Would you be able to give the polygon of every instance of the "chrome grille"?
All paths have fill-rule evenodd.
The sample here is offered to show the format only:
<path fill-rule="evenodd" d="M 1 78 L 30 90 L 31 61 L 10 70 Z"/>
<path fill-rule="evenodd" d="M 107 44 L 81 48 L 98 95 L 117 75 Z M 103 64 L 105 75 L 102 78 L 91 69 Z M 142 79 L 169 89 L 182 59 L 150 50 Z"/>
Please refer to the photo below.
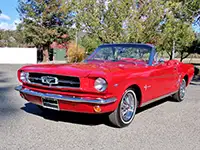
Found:
<path fill-rule="evenodd" d="M 80 86 L 80 81 L 78 77 L 65 76 L 61 75 L 44 74 L 40 73 L 29 73 L 28 79 L 29 83 L 33 84 L 46 86 L 59 87 L 79 88 Z M 42 77 L 56 78 L 58 81 L 58 83 L 54 84 L 45 83 L 42 79 Z"/>

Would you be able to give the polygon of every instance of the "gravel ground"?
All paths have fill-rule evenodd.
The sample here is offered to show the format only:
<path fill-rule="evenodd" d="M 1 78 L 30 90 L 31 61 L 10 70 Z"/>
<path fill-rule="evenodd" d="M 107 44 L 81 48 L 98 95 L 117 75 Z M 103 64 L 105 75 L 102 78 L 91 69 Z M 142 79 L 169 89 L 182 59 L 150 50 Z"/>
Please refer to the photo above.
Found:
<path fill-rule="evenodd" d="M 188 88 L 185 101 L 178 103 L 174 102 L 169 98 L 160 101 L 138 110 L 135 118 L 131 125 L 125 128 L 120 129 L 112 127 L 107 120 L 105 116 L 87 115 L 73 113 L 48 111 L 48 113 L 42 113 L 38 107 L 32 104 L 28 103 L 19 96 L 18 92 L 14 91 L 14 87 L 18 84 L 16 77 L 16 72 L 20 65 L 0 65 L 0 150 L 14 150 L 18 149 L 22 150 L 33 149 L 46 149 L 50 150 L 61 149 L 82 149 L 86 150 L 95 149 L 111 149 L 116 150 L 127 149 L 164 150 L 175 150 L 179 149 L 184 150 L 200 150 L 200 86 L 199 81 L 193 82 Z"/>

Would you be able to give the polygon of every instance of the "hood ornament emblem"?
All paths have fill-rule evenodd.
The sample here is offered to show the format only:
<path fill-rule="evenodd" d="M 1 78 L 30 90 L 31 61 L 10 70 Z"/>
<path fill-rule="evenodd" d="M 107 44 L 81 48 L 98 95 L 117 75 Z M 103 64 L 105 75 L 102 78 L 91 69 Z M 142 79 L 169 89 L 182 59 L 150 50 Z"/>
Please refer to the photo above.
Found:
<path fill-rule="evenodd" d="M 58 84 L 58 78 L 50 76 L 42 76 L 41 79 L 42 83 L 47 84 L 49 84 L 51 87 L 51 85 L 55 85 Z"/>

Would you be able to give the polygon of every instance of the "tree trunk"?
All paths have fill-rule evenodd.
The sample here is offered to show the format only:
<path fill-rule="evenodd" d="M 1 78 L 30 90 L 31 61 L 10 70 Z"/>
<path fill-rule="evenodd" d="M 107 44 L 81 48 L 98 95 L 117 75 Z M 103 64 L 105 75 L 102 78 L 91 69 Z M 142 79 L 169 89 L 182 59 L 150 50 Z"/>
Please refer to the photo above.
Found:
<path fill-rule="evenodd" d="M 181 56 L 180 61 L 181 62 L 182 62 L 184 58 Z"/>
<path fill-rule="evenodd" d="M 102 37 L 100 36 L 98 36 L 98 37 L 101 42 L 102 43 L 106 43 Z"/>
<path fill-rule="evenodd" d="M 184 53 L 181 53 L 181 59 L 180 60 L 182 63 L 183 59 L 184 59 L 188 57 L 189 55 L 190 57 L 190 53 L 188 53 L 188 54 L 184 56 Z"/>
<path fill-rule="evenodd" d="M 43 62 L 49 62 L 49 53 L 47 48 L 43 50 Z"/>
<path fill-rule="evenodd" d="M 172 54 L 172 59 L 176 58 L 175 57 L 175 41 L 173 41 L 173 45 Z"/>
<path fill-rule="evenodd" d="M 184 58 L 183 54 L 184 54 L 181 50 L 180 55 L 180 62 L 182 62 Z"/>
<path fill-rule="evenodd" d="M 170 60 L 174 59 L 173 58 L 173 52 L 171 50 L 170 55 Z"/>

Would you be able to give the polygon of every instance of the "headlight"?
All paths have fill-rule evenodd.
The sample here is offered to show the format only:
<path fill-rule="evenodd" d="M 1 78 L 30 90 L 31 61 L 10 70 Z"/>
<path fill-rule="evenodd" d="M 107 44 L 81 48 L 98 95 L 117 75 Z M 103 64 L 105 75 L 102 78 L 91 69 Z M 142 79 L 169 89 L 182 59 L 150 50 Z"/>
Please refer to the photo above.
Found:
<path fill-rule="evenodd" d="M 101 92 L 105 91 L 107 87 L 107 83 L 106 80 L 105 80 L 102 78 L 97 78 L 95 81 L 94 86 L 97 91 Z"/>
<path fill-rule="evenodd" d="M 24 82 L 27 82 L 28 81 L 29 73 L 27 72 L 23 72 L 23 70 L 20 74 L 20 80 Z"/>

